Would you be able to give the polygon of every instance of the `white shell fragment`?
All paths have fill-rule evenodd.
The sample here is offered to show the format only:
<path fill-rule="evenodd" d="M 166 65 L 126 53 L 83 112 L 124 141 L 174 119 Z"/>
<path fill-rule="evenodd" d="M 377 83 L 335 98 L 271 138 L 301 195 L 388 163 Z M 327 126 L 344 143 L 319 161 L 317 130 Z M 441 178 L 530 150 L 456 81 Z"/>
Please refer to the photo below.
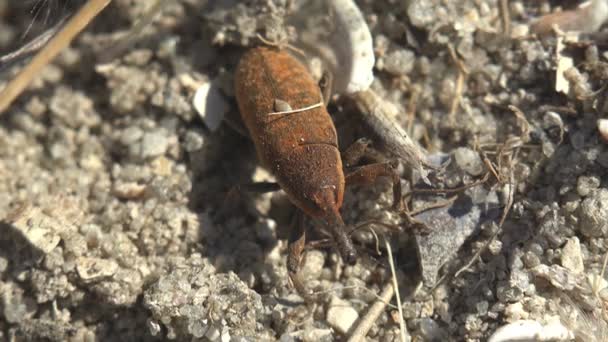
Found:
<path fill-rule="evenodd" d="M 220 90 L 218 86 L 212 82 L 208 82 L 200 85 L 196 91 L 193 100 L 193 105 L 195 109 L 199 114 L 207 127 L 212 131 L 214 131 L 218 129 L 229 107 Z"/>
<path fill-rule="evenodd" d="M 556 29 L 566 32 L 576 32 L 591 33 L 597 31 L 608 18 L 608 2 L 605 0 L 591 0 L 583 3 L 573 10 L 567 10 L 546 15 L 538 19 L 531 24 L 531 32 L 541 35 L 548 35 Z"/>
<path fill-rule="evenodd" d="M 361 12 L 353 0 L 333 0 L 325 2 L 310 0 L 302 2 L 293 19 L 293 24 L 301 33 L 301 42 L 297 43 L 305 51 L 321 58 L 325 66 L 333 76 L 333 93 L 350 94 L 366 90 L 369 88 L 374 78 L 373 71 L 375 61 L 372 38 L 369 28 Z M 325 18 L 319 22 L 319 18 Z"/>
<path fill-rule="evenodd" d="M 367 90 L 370 86 L 374 78 L 373 73 L 373 69 L 375 62 L 372 38 L 371 34 L 362 14 L 353 0 L 334 0 L 329 2 L 334 15 L 336 27 L 336 33 L 332 37 L 332 44 L 335 48 L 335 53 L 338 61 L 343 62 L 338 64 L 340 69 L 334 74 L 335 90 L 342 90 L 347 94 Z"/>
<path fill-rule="evenodd" d="M 573 337 L 573 333 L 569 330 L 557 320 L 553 320 L 546 325 L 542 325 L 538 322 L 530 320 L 521 320 L 506 325 L 499 328 L 496 331 L 488 340 L 488 342 L 503 342 L 554 341 L 570 341 Z"/>

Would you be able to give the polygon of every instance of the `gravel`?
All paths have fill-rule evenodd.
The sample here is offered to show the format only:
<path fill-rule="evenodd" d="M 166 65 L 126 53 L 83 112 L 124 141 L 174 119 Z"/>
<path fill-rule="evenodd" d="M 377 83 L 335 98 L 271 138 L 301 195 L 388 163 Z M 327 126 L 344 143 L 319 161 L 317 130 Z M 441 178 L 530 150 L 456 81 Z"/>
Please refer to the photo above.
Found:
<path fill-rule="evenodd" d="M 428 172 L 429 183 L 409 184 L 415 175 L 406 164 L 398 168 L 413 217 L 391 211 L 392 194 L 389 182 L 347 188 L 341 212 L 348 226 L 375 219 L 389 225 L 367 225 L 352 233 L 360 252 L 356 266 L 344 266 L 333 247 L 311 247 L 302 263 L 307 288 L 316 292 L 316 303 L 306 303 L 290 284 L 286 268 L 287 244 L 295 213 L 284 193 L 241 194 L 231 203 L 227 195 L 235 184 L 274 180 L 258 163 L 250 141 L 219 121 L 207 126 L 191 104 L 198 81 L 212 79 L 227 119 L 238 114 L 232 83 L 234 66 L 245 49 L 258 43 L 257 33 L 275 42 L 299 38 L 298 22 L 290 21 L 291 1 L 259 0 L 220 6 L 213 2 L 186 0 L 166 2 L 164 10 L 125 52 L 101 64 L 101 57 L 145 13 L 147 2 L 115 0 L 75 42 L 44 70 L 0 120 L 0 340 L 28 341 L 125 340 L 133 341 L 190 340 L 344 340 L 390 279 L 384 240 L 390 241 L 398 273 L 405 320 L 411 339 L 485 341 L 499 328 L 522 319 L 533 327 L 551 326 L 557 320 L 580 340 L 601 340 L 607 283 L 601 276 L 607 248 L 608 191 L 607 186 L 608 146 L 603 128 L 607 101 L 603 87 L 606 81 L 605 28 L 580 38 L 581 43 L 558 42 L 566 47 L 556 55 L 558 39 L 523 37 L 533 19 L 557 10 L 558 2 L 509 1 L 511 34 L 504 34 L 499 1 L 357 1 L 373 35 L 376 63 L 373 92 L 396 108 L 394 120 L 433 156 L 451 156 L 438 170 Z M 0 51 L 4 54 L 21 46 L 76 5 L 85 2 L 59 0 L 37 4 L 0 0 Z M 328 107 L 336 124 L 342 150 L 360 137 L 373 138 L 351 98 L 336 95 Z M 399 341 L 399 315 L 393 307 L 386 307 L 365 337 L 370 341 Z M 313 222 L 306 220 L 310 240 L 325 239 Z M 557 76 L 557 63 L 567 55 L 574 67 Z M 21 65 L 8 65 L 0 71 L 3 82 L 11 78 Z M 569 92 L 561 95 L 554 88 L 557 77 L 568 84 Z M 497 223 L 512 198 L 512 205 L 501 226 Z M 465 189 L 487 175 L 486 183 Z M 431 192 L 411 191 L 428 188 L 448 190 Z"/>

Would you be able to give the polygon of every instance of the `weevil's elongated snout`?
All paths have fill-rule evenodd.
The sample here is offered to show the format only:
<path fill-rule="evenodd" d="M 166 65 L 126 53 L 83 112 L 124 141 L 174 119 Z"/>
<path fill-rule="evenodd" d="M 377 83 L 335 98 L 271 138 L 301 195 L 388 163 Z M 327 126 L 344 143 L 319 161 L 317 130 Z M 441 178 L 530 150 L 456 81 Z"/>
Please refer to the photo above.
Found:
<path fill-rule="evenodd" d="M 352 241 L 345 231 L 345 226 L 340 216 L 338 216 L 341 224 L 330 224 L 330 228 L 337 244 L 338 249 L 344 262 L 349 265 L 354 265 L 357 260 L 357 256 L 356 251 L 353 245 Z"/>
<path fill-rule="evenodd" d="M 324 219 L 331 234 L 337 246 L 339 252 L 344 262 L 349 265 L 355 265 L 357 258 L 357 254 L 351 239 L 346 232 L 346 227 L 339 211 L 336 201 L 334 192 L 329 189 L 324 189 L 318 193 L 315 199 L 318 205 L 322 208 L 325 213 Z"/>

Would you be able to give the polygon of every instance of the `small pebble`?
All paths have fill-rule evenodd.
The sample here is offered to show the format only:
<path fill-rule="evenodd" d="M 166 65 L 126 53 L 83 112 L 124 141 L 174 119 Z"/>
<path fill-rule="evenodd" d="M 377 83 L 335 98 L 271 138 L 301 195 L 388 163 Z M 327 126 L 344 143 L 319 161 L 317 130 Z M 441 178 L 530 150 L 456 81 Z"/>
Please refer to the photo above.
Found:
<path fill-rule="evenodd" d="M 195 131 L 188 131 L 185 136 L 183 145 L 186 151 L 191 152 L 196 151 L 202 148 L 204 143 L 204 137 L 202 133 L 203 132 Z"/>
<path fill-rule="evenodd" d="M 528 313 L 524 310 L 523 305 L 520 301 L 516 303 L 508 304 L 505 310 L 506 321 L 511 322 L 519 320 L 528 318 Z"/>
<path fill-rule="evenodd" d="M 378 64 L 382 64 L 382 69 L 393 75 L 398 76 L 403 76 L 408 74 L 413 69 L 415 60 L 415 56 L 413 52 L 403 49 L 393 51 L 386 55 L 381 61 L 379 59 Z"/>
<path fill-rule="evenodd" d="M 608 217 L 608 189 L 600 189 L 588 195 L 586 199 L 584 199 L 579 207 L 579 228 L 582 234 L 588 237 L 599 237 L 604 236 L 608 231 L 608 223 L 605 218 Z"/>
<path fill-rule="evenodd" d="M 478 176 L 482 174 L 484 170 L 484 166 L 482 161 L 478 154 L 474 151 L 470 149 L 461 147 L 462 148 L 457 148 L 454 152 L 454 157 L 457 164 L 461 169 L 473 176 Z"/>
<path fill-rule="evenodd" d="M 130 200 L 138 199 L 142 197 L 146 189 L 146 185 L 135 182 L 118 182 L 113 185 L 112 193 L 117 197 L 121 199 Z"/>
<path fill-rule="evenodd" d="M 304 275 L 305 279 L 311 280 L 315 280 L 319 278 L 323 269 L 325 262 L 325 255 L 322 251 L 316 250 L 311 250 L 306 252 L 301 268 L 300 274 Z"/>
<path fill-rule="evenodd" d="M 143 158 L 156 157 L 164 154 L 168 148 L 169 142 L 168 138 L 165 133 L 161 130 L 156 130 L 158 131 L 148 132 L 144 134 L 142 139 L 141 156 Z"/>
<path fill-rule="evenodd" d="M 88 282 L 96 281 L 105 278 L 113 276 L 117 272 L 118 268 L 118 264 L 114 260 L 104 259 L 92 257 L 80 257 L 76 262 L 76 269 L 79 276 L 83 281 Z"/>
<path fill-rule="evenodd" d="M 11 213 L 7 220 L 13 228 L 19 231 L 22 235 L 30 244 L 46 254 L 50 252 L 59 244 L 60 240 L 59 234 L 63 229 L 63 223 L 45 214 L 38 208 L 25 205 Z"/>
<path fill-rule="evenodd" d="M 358 318 L 359 316 L 358 312 L 353 308 L 350 302 L 346 301 L 334 296 L 332 298 L 328 309 L 326 318 L 329 325 L 337 331 L 342 334 L 346 333 L 351 327 Z"/>
<path fill-rule="evenodd" d="M 430 318 L 420 318 L 422 319 L 416 320 L 415 324 L 418 329 L 418 335 L 425 341 L 446 341 L 446 334 L 439 324 L 434 320 Z"/>
<path fill-rule="evenodd" d="M 562 266 L 574 273 L 582 273 L 584 270 L 583 257 L 579 240 L 576 236 L 568 240 L 562 249 L 561 260 Z"/>
<path fill-rule="evenodd" d="M 142 138 L 143 134 L 143 132 L 140 127 L 135 126 L 131 126 L 121 132 L 120 138 L 120 142 L 125 145 L 129 145 L 134 143 L 138 141 Z"/>
<path fill-rule="evenodd" d="M 533 268 L 532 272 L 535 276 L 543 278 L 547 280 L 556 288 L 560 290 L 570 290 L 574 289 L 580 279 L 578 279 L 579 277 L 567 269 L 561 266 L 555 264 L 550 266 L 542 264 Z"/>
<path fill-rule="evenodd" d="M 577 193 L 582 197 L 584 197 L 588 195 L 592 190 L 597 189 L 600 185 L 600 180 L 598 177 L 592 176 L 580 176 L 577 180 Z"/>
<path fill-rule="evenodd" d="M 599 132 L 601 137 L 604 142 L 608 143 L 608 119 L 598 119 L 597 123 L 598 129 Z"/>

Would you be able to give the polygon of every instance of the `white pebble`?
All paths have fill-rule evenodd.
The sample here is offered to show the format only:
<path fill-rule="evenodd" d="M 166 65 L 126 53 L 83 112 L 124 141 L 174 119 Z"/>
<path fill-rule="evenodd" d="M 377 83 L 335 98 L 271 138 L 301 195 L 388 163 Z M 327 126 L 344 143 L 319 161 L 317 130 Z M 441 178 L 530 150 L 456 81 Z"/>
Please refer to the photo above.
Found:
<path fill-rule="evenodd" d="M 600 135 L 604 142 L 608 143 L 608 119 L 598 119 L 597 122 L 598 130 L 600 134 Z"/>
<path fill-rule="evenodd" d="M 351 327 L 358 318 L 359 316 L 358 312 L 354 309 L 348 301 L 339 298 L 334 296 L 329 304 L 329 308 L 327 312 L 327 321 L 329 325 L 337 331 L 342 334 L 348 332 Z"/>
<path fill-rule="evenodd" d="M 143 135 L 141 146 L 141 158 L 156 157 L 162 155 L 166 152 L 169 144 L 169 141 L 166 135 L 160 130 L 152 132 L 148 132 Z"/>
<path fill-rule="evenodd" d="M 304 48 L 309 54 L 318 56 L 322 61 L 324 65 L 333 76 L 333 93 L 344 94 L 351 94 L 368 90 L 374 79 L 373 71 L 375 60 L 372 37 L 368 26 L 360 10 L 354 0 L 332 0 L 330 1 L 314 1 L 319 6 L 309 6 L 306 1 L 299 7 L 293 20 L 297 28 L 301 34 L 300 38 Z M 331 21 L 331 27 L 310 18 L 319 18 L 326 17 Z M 319 77 L 319 70 L 313 70 L 315 77 Z"/>

